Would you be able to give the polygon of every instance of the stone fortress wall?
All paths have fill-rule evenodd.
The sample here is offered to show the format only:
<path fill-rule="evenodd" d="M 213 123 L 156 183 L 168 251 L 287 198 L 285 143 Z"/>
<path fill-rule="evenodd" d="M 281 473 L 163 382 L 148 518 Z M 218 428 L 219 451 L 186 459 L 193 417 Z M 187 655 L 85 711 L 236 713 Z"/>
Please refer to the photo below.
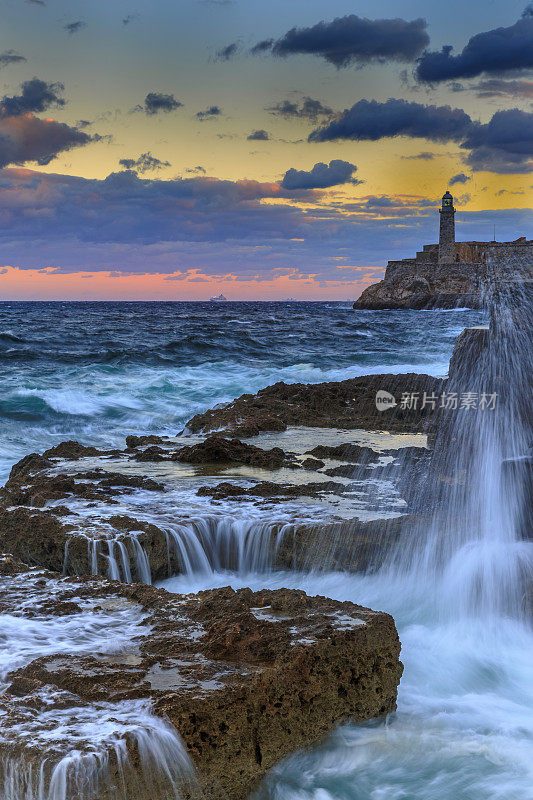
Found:
<path fill-rule="evenodd" d="M 526 274 L 533 281 L 533 241 L 523 237 L 511 242 L 479 242 L 475 241 L 455 242 L 453 217 L 455 210 L 450 200 L 451 195 L 446 191 L 441 209 L 440 242 L 426 245 L 412 258 L 389 261 L 382 281 L 367 288 L 354 304 L 354 308 L 365 309 L 423 308 L 465 306 L 476 307 L 481 304 L 480 288 L 489 263 L 505 269 L 506 263 L 512 271 L 519 262 L 521 266 L 521 281 Z"/>

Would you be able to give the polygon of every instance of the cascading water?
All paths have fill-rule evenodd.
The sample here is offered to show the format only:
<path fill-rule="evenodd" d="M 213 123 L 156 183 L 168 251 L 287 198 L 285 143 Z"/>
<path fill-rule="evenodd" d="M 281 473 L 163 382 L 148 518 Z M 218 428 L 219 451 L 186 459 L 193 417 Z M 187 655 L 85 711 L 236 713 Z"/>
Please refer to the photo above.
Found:
<path fill-rule="evenodd" d="M 67 692 L 47 686 L 36 689 L 30 698 L 10 695 L 7 700 L 6 691 L 15 670 L 42 656 L 84 654 L 107 656 L 119 653 L 137 636 L 145 631 L 142 610 L 119 599 L 105 610 L 92 601 L 80 601 L 79 611 L 52 618 L 40 609 L 40 604 L 61 593 L 62 585 L 45 574 L 37 572 L 33 575 L 23 574 L 4 581 L 3 595 L 14 607 L 13 613 L 0 613 L 0 799 L 5 800 L 100 800 L 107 798 L 121 800 L 150 797 L 160 800 L 180 800 L 183 787 L 194 788 L 194 769 L 179 735 L 171 725 L 153 714 L 149 700 L 126 700 L 119 702 L 85 702 Z"/>
<path fill-rule="evenodd" d="M 517 279 L 521 274 L 520 264 L 489 265 L 484 296 L 491 320 L 489 327 L 466 330 L 459 339 L 450 367 L 450 377 L 442 403 L 448 403 L 449 408 L 438 413 L 436 439 L 429 480 L 420 495 L 417 510 L 422 514 L 433 507 L 430 520 L 426 517 L 407 545 L 394 555 L 390 575 L 425 584 L 428 595 L 433 596 L 444 614 L 458 617 L 503 614 L 518 620 L 525 613 L 533 566 L 533 547 L 524 514 L 527 492 L 529 456 L 532 445 L 532 413 L 529 405 L 533 387 L 533 294 L 528 283 Z"/>
<path fill-rule="evenodd" d="M 189 574 L 172 578 L 162 584 L 172 591 L 194 591 L 214 585 L 292 587 L 389 611 L 394 615 L 399 628 L 405 672 L 400 687 L 397 713 L 384 724 L 341 728 L 317 750 L 292 756 L 273 770 L 257 793 L 259 799 L 280 800 L 533 800 L 533 636 L 525 614 L 533 573 L 530 519 L 531 481 L 531 382 L 533 377 L 532 294 L 527 283 L 520 281 L 521 264 L 490 264 L 486 290 L 491 319 L 490 329 L 466 333 L 457 351 L 446 392 L 458 392 L 458 407 L 439 415 L 433 463 L 427 482 L 421 487 L 415 509 L 423 520 L 399 545 L 381 570 L 367 575 L 319 572 Z M 474 395 L 483 408 L 460 407 Z"/>
<path fill-rule="evenodd" d="M 94 575 L 102 574 L 114 580 L 130 583 L 134 580 L 151 584 L 154 571 L 161 573 L 162 568 L 159 550 L 163 544 L 166 551 L 163 574 L 170 575 L 177 573 L 194 574 L 225 570 L 241 572 L 271 569 L 277 549 L 285 537 L 290 536 L 296 527 L 292 522 L 271 522 L 253 516 L 237 518 L 226 514 L 199 516 L 182 523 L 172 521 L 173 514 L 151 516 L 145 512 L 138 512 L 137 519 L 153 524 L 158 533 L 152 535 L 161 540 L 147 543 L 143 530 L 133 530 L 125 534 L 110 533 L 103 538 L 94 538 L 79 532 L 73 533 L 69 539 L 80 538 L 87 541 L 87 556 L 83 571 L 87 571 Z M 63 564 L 64 574 L 76 572 L 76 562 L 73 563 L 71 541 L 67 539 Z M 158 549 L 159 560 L 151 563 L 151 550 Z M 105 518 L 99 524 L 105 533 Z"/>

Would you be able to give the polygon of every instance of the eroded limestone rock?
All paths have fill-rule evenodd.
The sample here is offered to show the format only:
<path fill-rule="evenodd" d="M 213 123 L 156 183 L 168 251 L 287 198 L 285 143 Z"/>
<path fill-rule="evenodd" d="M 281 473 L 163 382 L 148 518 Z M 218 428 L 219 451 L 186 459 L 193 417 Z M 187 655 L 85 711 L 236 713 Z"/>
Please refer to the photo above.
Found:
<path fill-rule="evenodd" d="M 126 585 L 94 577 L 72 579 L 25 567 L 6 557 L 0 560 L 0 606 L 1 612 L 29 616 L 36 625 L 42 619 L 62 619 L 62 631 L 77 630 L 76 619 L 102 634 L 89 649 L 77 644 L 68 649 L 64 640 L 24 659 L 3 677 L 8 689 L 0 701 L 0 769 L 6 769 L 6 757 L 16 759 L 22 775 L 29 775 L 25 758 L 33 765 L 33 777 L 40 776 L 40 763 L 47 758 L 45 774 L 74 748 L 83 749 L 83 734 L 73 743 L 76 718 L 106 713 L 107 725 L 118 725 L 118 739 L 124 737 L 130 767 L 121 776 L 135 800 L 154 800 L 171 795 L 146 793 L 146 783 L 140 780 L 135 736 L 122 729 L 125 710 L 140 709 L 169 720 L 183 741 L 205 798 L 244 800 L 268 769 L 291 751 L 315 743 L 337 723 L 379 717 L 394 710 L 402 666 L 399 660 L 400 644 L 393 620 L 388 614 L 294 590 L 213 589 L 193 595 L 173 595 L 161 589 L 137 584 Z M 110 787 L 118 781 L 112 743 L 102 742 L 112 755 L 99 780 L 105 788 L 87 796 L 87 800 L 113 797 Z M 106 637 L 105 625 L 95 622 L 120 613 L 123 630 L 131 626 L 130 637 L 114 646 Z M 42 734 L 55 715 L 62 719 L 64 731 L 47 743 Z M 30 717 L 34 746 L 25 751 L 23 730 Z M 152 778 L 157 789 L 157 766 L 154 762 Z"/>

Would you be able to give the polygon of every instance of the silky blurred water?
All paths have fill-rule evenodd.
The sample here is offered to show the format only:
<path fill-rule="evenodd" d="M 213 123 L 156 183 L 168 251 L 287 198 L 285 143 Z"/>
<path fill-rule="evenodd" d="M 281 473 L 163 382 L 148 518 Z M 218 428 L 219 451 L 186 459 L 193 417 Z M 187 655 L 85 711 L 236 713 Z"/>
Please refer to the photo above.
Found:
<path fill-rule="evenodd" d="M 463 328 L 484 320 L 481 311 L 354 311 L 348 303 L 244 302 L 240 303 L 4 302 L 0 304 L 0 481 L 4 480 L 11 465 L 28 452 L 40 451 L 70 437 L 86 443 L 121 445 L 128 433 L 177 433 L 194 413 L 279 381 L 313 383 L 371 373 L 424 372 L 435 375 L 445 374 L 455 338 Z"/>

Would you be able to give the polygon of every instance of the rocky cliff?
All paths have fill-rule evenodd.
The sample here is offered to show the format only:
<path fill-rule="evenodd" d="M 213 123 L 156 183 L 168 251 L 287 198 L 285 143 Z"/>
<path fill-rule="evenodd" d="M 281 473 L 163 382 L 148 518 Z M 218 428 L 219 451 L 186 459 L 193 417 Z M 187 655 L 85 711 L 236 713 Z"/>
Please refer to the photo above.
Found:
<path fill-rule="evenodd" d="M 368 287 L 354 304 L 354 308 L 367 310 L 449 308 L 462 307 L 477 308 L 482 305 L 482 288 L 488 264 L 497 264 L 499 269 L 519 261 L 522 271 L 529 263 L 529 271 L 533 269 L 533 243 L 523 237 L 513 242 L 500 243 L 462 242 L 455 244 L 455 262 L 443 263 L 438 261 L 438 244 L 425 245 L 415 258 L 389 261 L 383 280 Z"/>

